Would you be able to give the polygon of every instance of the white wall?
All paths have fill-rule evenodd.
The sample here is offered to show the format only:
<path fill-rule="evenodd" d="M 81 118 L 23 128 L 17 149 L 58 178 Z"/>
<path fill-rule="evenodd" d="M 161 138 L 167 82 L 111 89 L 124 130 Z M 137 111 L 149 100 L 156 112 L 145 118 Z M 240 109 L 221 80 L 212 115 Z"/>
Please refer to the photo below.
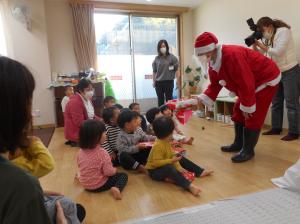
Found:
<path fill-rule="evenodd" d="M 47 24 L 48 42 L 50 58 L 51 67 L 51 71 L 55 73 L 66 73 L 77 72 L 78 70 L 73 44 L 73 29 L 72 14 L 71 9 L 67 0 L 54 1 L 52 0 L 46 0 L 46 18 Z"/>
<path fill-rule="evenodd" d="M 13 18 L 11 12 L 7 13 L 7 21 L 10 33 L 10 42 L 12 53 L 12 57 L 26 65 L 34 75 L 36 83 L 36 87 L 33 98 L 33 110 L 40 110 L 41 116 L 34 119 L 34 125 L 49 124 L 55 124 L 54 114 L 54 110 L 52 92 L 47 88 L 51 81 L 49 57 L 48 52 L 47 35 L 46 30 L 45 9 L 44 0 L 24 0 L 20 3 L 27 5 L 30 9 L 32 22 L 32 31 L 28 31 L 25 26 L 14 18 Z M 9 7 L 13 7 L 13 3 L 18 3 L 18 1 L 10 1 Z"/>
<path fill-rule="evenodd" d="M 299 23 L 300 19 L 300 15 L 299 11 L 300 7 L 300 1 L 298 0 L 281 1 L 267 0 L 262 1 L 258 0 L 247 1 L 245 0 L 206 0 L 193 11 L 193 17 L 194 23 L 193 27 L 194 35 L 194 39 L 199 34 L 205 31 L 209 31 L 215 33 L 218 38 L 220 43 L 233 44 L 240 44 L 244 45 L 244 38 L 248 36 L 251 32 L 247 25 L 246 20 L 251 17 L 256 21 L 263 16 L 269 16 L 273 18 L 281 19 L 291 25 L 296 46 L 296 50 L 299 61 L 300 57 L 300 28 Z M 266 123 L 270 124 L 270 115 L 268 115 Z M 287 127 L 286 118 L 283 126 Z"/>

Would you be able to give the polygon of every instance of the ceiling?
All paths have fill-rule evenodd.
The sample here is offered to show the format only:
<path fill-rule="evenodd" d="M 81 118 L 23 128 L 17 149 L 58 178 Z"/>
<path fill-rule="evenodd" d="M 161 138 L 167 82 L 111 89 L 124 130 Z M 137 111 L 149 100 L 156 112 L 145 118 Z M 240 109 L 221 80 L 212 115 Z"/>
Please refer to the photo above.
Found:
<path fill-rule="evenodd" d="M 160 5 L 174 6 L 189 7 L 195 7 L 199 5 L 203 0 L 153 0 L 149 1 L 145 0 L 105 0 L 103 1 L 109 2 L 128 3 L 141 4 Z"/>
<path fill-rule="evenodd" d="M 175 6 L 184 7 L 188 7 L 192 8 L 198 6 L 203 0 L 153 0 L 149 1 L 145 0 L 102 0 L 100 1 L 109 2 L 126 3 L 141 4 L 158 5 Z M 63 1 L 67 1 L 65 0 L 46 0 L 49 1 L 57 1 L 55 2 Z"/>

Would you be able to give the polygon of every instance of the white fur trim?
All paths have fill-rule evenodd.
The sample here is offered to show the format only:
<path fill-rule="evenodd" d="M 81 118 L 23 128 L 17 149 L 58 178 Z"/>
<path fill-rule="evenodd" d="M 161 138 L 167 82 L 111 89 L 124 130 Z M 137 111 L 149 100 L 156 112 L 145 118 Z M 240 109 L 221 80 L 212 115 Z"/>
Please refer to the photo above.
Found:
<path fill-rule="evenodd" d="M 194 51 L 195 55 L 198 56 L 198 54 L 203 54 L 211 51 L 215 49 L 216 48 L 216 44 L 214 43 L 212 43 L 206 46 L 195 48 Z"/>
<path fill-rule="evenodd" d="M 226 87 L 226 83 L 227 84 L 225 80 L 219 80 L 219 84 L 224 87 L 225 85 Z"/>
<path fill-rule="evenodd" d="M 236 97 L 236 93 L 231 91 L 230 93 L 229 91 L 229 96 L 233 98 Z"/>
<path fill-rule="evenodd" d="M 276 86 L 280 81 L 282 76 L 281 72 L 275 79 L 263 84 L 256 88 L 256 92 L 255 90 L 256 93 L 260 91 L 268 86 Z"/>
<path fill-rule="evenodd" d="M 250 113 L 254 113 L 256 110 L 256 104 L 253 105 L 249 107 L 243 106 L 245 105 L 240 104 L 240 108 L 243 112 Z"/>
<path fill-rule="evenodd" d="M 200 94 L 198 97 L 206 106 L 211 107 L 214 105 L 214 102 L 211 98 L 204 94 Z"/>

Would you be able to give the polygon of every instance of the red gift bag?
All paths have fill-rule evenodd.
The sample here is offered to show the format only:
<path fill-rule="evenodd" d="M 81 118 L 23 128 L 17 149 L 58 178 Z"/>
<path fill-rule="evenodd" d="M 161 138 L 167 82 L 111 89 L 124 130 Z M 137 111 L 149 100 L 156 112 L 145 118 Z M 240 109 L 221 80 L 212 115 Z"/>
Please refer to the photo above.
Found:
<path fill-rule="evenodd" d="M 193 182 L 195 178 L 195 173 L 187 171 L 183 171 L 182 174 L 185 178 L 191 182 Z"/>

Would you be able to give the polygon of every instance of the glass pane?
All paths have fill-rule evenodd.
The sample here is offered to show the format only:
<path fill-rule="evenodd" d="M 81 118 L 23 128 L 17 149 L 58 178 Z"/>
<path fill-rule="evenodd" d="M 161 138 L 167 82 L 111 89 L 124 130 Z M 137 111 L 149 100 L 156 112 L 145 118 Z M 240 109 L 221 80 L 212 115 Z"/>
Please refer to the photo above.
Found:
<path fill-rule="evenodd" d="M 6 44 L 5 39 L 4 30 L 2 18 L 2 14 L 0 14 L 0 55 L 6 56 L 7 54 Z"/>
<path fill-rule="evenodd" d="M 97 47 L 97 53 L 98 65 L 99 71 L 105 73 L 110 80 L 111 80 L 113 89 L 115 93 L 116 98 L 120 104 L 124 106 L 128 106 L 128 104 L 132 102 L 133 98 L 132 83 L 131 59 L 130 48 L 129 15 L 110 14 L 96 13 L 94 16 L 96 37 Z"/>
<path fill-rule="evenodd" d="M 162 39 L 166 39 L 169 44 L 170 50 L 174 55 L 178 55 L 177 40 L 177 18 L 162 18 L 152 17 L 132 16 L 132 34 L 134 50 L 135 70 L 136 98 L 137 102 L 141 104 L 142 111 L 145 111 L 152 107 L 157 105 L 157 98 L 155 90 L 152 86 L 152 64 L 157 54 L 157 45 L 158 41 Z"/>

